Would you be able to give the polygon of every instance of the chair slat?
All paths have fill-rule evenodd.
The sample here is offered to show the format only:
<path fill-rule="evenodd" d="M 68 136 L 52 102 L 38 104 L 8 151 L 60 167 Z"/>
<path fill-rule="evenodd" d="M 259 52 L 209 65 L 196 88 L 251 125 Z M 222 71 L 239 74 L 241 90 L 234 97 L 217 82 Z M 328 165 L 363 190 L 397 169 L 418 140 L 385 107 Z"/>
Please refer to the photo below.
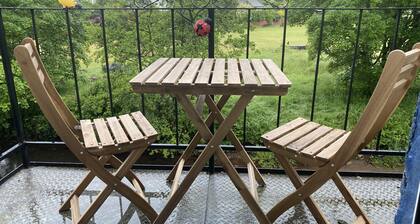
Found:
<path fill-rule="evenodd" d="M 312 157 L 317 153 L 330 144 L 340 137 L 345 134 L 345 130 L 335 129 L 334 130 L 330 132 L 323 137 L 316 141 L 312 144 L 307 147 L 300 152 L 303 154 Z"/>
<path fill-rule="evenodd" d="M 297 140 L 314 130 L 320 126 L 319 124 L 312 122 L 307 122 L 307 123 L 286 134 L 280 138 L 274 141 L 274 143 L 284 146 L 286 146 L 292 142 Z"/>
<path fill-rule="evenodd" d="M 135 113 L 131 113 L 131 114 L 133 118 L 136 122 L 145 135 L 148 136 L 148 137 L 157 135 L 157 131 L 154 128 L 144 116 L 141 112 L 133 112 Z"/>
<path fill-rule="evenodd" d="M 137 140 L 144 138 L 141 132 L 136 125 L 130 116 L 131 115 L 126 114 L 124 115 L 119 116 L 121 122 L 128 134 L 132 141 Z"/>
<path fill-rule="evenodd" d="M 271 131 L 267 133 L 262 136 L 265 140 L 269 141 L 273 141 L 278 138 L 287 133 L 288 133 L 301 126 L 308 122 L 307 120 L 299 117 Z"/>
<path fill-rule="evenodd" d="M 213 85 L 224 85 L 225 83 L 225 59 L 216 59 L 213 72 L 211 83 Z"/>
<path fill-rule="evenodd" d="M 180 59 L 178 58 L 172 58 L 168 61 L 159 69 L 151 76 L 145 81 L 145 83 L 150 84 L 160 84 L 163 79 L 168 75 L 177 64 L 178 63 Z"/>
<path fill-rule="evenodd" d="M 227 81 L 228 85 L 241 85 L 241 80 L 238 67 L 238 63 L 236 59 L 228 59 L 228 72 Z"/>
<path fill-rule="evenodd" d="M 200 70 L 194 83 L 198 85 L 208 85 L 210 80 L 211 72 L 213 66 L 214 60 L 215 59 L 210 58 L 206 58 L 203 63 Z"/>
<path fill-rule="evenodd" d="M 258 85 L 258 82 L 255 76 L 253 71 L 249 60 L 247 59 L 240 59 L 239 61 L 242 74 L 243 81 L 246 87 L 247 86 L 254 86 Z"/>
<path fill-rule="evenodd" d="M 162 85 L 172 84 L 176 84 L 178 80 L 181 76 L 190 63 L 191 62 L 191 58 L 184 58 L 180 60 L 180 61 L 177 65 L 166 77 L 162 82 Z"/>
<path fill-rule="evenodd" d="M 326 126 L 321 126 L 301 138 L 293 142 L 286 147 L 295 151 L 299 151 L 311 144 L 322 137 L 334 129 Z"/>
<path fill-rule="evenodd" d="M 80 123 L 84 143 L 86 148 L 91 148 L 98 147 L 98 142 L 96 138 L 96 133 L 95 135 L 94 129 L 90 120 L 81 120 Z"/>
<path fill-rule="evenodd" d="M 405 64 L 407 64 L 415 62 L 417 60 L 419 60 L 420 54 L 420 49 L 414 49 L 412 50 L 411 50 L 407 52 L 405 52 L 406 60 L 405 59 Z"/>
<path fill-rule="evenodd" d="M 110 146 L 115 144 L 110 132 L 104 119 L 100 118 L 96 119 L 94 119 L 94 123 L 102 146 Z"/>
<path fill-rule="evenodd" d="M 350 132 L 349 132 L 342 136 L 333 143 L 331 144 L 316 155 L 316 157 L 317 159 L 328 160 L 339 150 L 346 140 L 350 134 Z"/>
<path fill-rule="evenodd" d="M 160 58 L 154 62 L 130 81 L 131 82 L 135 82 L 144 84 L 147 79 L 152 75 L 154 74 L 154 72 L 158 70 L 164 63 L 168 61 L 168 58 Z"/>
<path fill-rule="evenodd" d="M 128 143 L 129 141 L 129 140 L 124 131 L 124 130 L 120 124 L 118 119 L 115 117 L 110 117 L 106 119 L 113 135 L 117 143 L 120 144 Z"/>
<path fill-rule="evenodd" d="M 415 78 L 416 66 L 412 64 L 408 64 L 408 65 L 403 66 L 400 72 L 399 76 L 399 80 L 404 79 L 411 80 Z"/>
<path fill-rule="evenodd" d="M 291 82 L 275 63 L 270 59 L 263 59 L 263 62 L 264 64 L 270 72 L 274 79 L 276 80 L 277 84 L 287 84 L 291 85 Z"/>
<path fill-rule="evenodd" d="M 261 60 L 259 59 L 252 59 L 251 61 L 256 73 L 256 74 L 260 81 L 261 85 L 274 85 L 275 83 L 264 66 Z"/>
<path fill-rule="evenodd" d="M 181 78 L 180 78 L 178 83 L 181 85 L 192 85 L 195 78 L 200 67 L 202 60 L 203 59 L 195 59 L 197 58 L 193 59 L 184 73 Z"/>

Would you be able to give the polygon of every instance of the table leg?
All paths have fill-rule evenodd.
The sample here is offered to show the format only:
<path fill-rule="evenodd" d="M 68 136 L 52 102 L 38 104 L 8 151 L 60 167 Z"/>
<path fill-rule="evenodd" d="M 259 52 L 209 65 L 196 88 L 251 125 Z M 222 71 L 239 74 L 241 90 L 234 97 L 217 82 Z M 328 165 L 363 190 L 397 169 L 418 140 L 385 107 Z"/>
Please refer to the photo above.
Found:
<path fill-rule="evenodd" d="M 253 168 L 256 180 L 260 186 L 265 186 L 265 183 L 263 178 L 252 160 L 241 143 L 240 141 L 232 130 L 230 130 L 227 135 L 228 140 L 232 142 L 232 143 L 235 147 L 237 153 L 241 156 L 245 163 L 246 164 L 250 163 Z M 224 119 L 224 118 L 220 110 L 216 105 L 212 98 L 208 96 L 206 98 L 206 103 L 211 111 L 212 111 L 212 113 L 216 114 L 216 120 L 221 123 Z"/>
<path fill-rule="evenodd" d="M 167 181 L 173 181 L 174 178 L 179 165 L 182 159 L 185 163 L 188 160 L 196 148 L 202 137 L 201 136 L 199 132 L 197 132 L 191 141 L 188 146 L 178 160 L 176 164 L 172 169 L 170 173 L 167 178 Z M 223 107 L 227 102 L 230 96 L 228 95 L 223 95 L 220 99 L 217 104 L 217 108 L 222 109 Z M 216 117 L 216 114 L 212 111 L 207 118 L 205 122 L 208 128 L 211 124 L 213 124 Z"/>
<path fill-rule="evenodd" d="M 185 95 L 177 95 L 178 101 L 183 106 L 185 111 L 202 136 L 209 141 L 207 145 L 193 165 L 191 169 L 185 177 L 180 186 L 169 199 L 167 204 L 157 218 L 154 223 L 164 223 L 170 214 L 179 202 L 203 168 L 205 164 L 208 160 L 215 152 L 217 149 L 217 153 L 221 155 L 222 163 L 227 170 L 229 175 L 251 209 L 261 223 L 269 223 L 267 216 L 266 217 L 237 173 L 233 165 L 228 165 L 225 160 L 228 159 L 220 147 L 221 142 L 231 129 L 235 122 L 252 98 L 252 96 L 245 95 L 240 97 L 230 113 L 220 125 L 218 129 L 213 136 L 205 123 L 194 108 L 192 104 Z"/>

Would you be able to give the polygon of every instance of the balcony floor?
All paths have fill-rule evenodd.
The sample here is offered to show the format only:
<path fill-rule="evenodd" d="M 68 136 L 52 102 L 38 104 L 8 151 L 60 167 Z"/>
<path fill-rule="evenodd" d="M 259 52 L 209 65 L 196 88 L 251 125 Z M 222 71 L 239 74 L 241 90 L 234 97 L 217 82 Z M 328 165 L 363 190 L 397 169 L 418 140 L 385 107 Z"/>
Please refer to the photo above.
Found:
<path fill-rule="evenodd" d="M 37 166 L 20 171 L 0 186 L 0 223 L 70 223 L 69 212 L 59 214 L 58 208 L 86 173 L 86 169 L 80 168 L 48 167 Z M 218 173 L 211 175 L 202 172 L 169 218 L 168 223 L 257 223 L 256 219 L 246 205 L 226 174 Z M 345 182 L 359 200 L 371 219 L 375 223 L 392 223 L 399 201 L 400 178 L 344 177 Z M 115 192 L 106 201 L 96 214 L 92 223 L 147 223 L 143 215 L 126 199 Z M 332 223 L 351 223 L 355 218 L 351 211 L 332 182 L 330 182 L 315 193 L 315 199 Z M 137 170 L 136 172 L 146 187 L 146 195 L 152 205 L 158 212 L 162 210 L 171 187 L 164 181 L 169 171 L 159 170 Z M 267 186 L 259 191 L 260 204 L 266 212 L 280 199 L 293 190 L 293 186 L 285 175 L 264 174 Z M 316 223 L 303 203 L 286 212 L 278 219 L 276 223 Z M 96 178 L 80 198 L 81 210 L 85 210 L 90 202 L 103 187 L 103 183 Z M 245 181 L 247 174 L 241 174 Z"/>

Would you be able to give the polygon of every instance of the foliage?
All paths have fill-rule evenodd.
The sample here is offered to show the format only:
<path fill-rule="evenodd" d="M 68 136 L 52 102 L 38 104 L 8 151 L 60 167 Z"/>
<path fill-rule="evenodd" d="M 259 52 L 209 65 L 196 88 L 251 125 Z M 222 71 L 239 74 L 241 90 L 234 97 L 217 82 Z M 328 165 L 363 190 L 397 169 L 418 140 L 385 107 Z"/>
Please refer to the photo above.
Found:
<path fill-rule="evenodd" d="M 363 10 L 362 19 L 357 57 L 355 68 L 355 74 L 357 81 L 355 86 L 359 92 L 369 96 L 374 87 L 388 54 L 393 48 L 397 47 L 404 50 L 409 50 L 420 37 L 420 24 L 416 21 L 420 21 L 420 12 L 417 10 L 401 10 L 401 21 L 397 37 L 394 44 L 394 40 L 396 25 L 397 10 L 387 9 L 389 10 Z M 325 14 L 325 18 L 321 53 L 328 57 L 330 71 L 341 74 L 340 78 L 346 82 L 350 78 L 351 62 L 353 58 L 355 41 L 356 41 L 359 12 L 352 10 L 328 10 Z M 321 1 L 308 1 L 294 0 L 289 2 L 291 6 L 299 5 L 300 6 L 340 7 L 357 8 L 399 6 L 397 7 L 411 6 L 420 4 L 420 0 L 413 0 L 399 1 L 397 5 L 392 1 L 385 0 L 379 1 L 368 1 L 364 0 L 354 1 L 337 0 Z M 320 35 L 321 12 L 317 11 L 305 12 L 304 16 L 300 13 L 293 14 L 290 19 L 292 24 L 307 24 L 309 40 L 309 55 L 312 59 L 316 57 Z"/>

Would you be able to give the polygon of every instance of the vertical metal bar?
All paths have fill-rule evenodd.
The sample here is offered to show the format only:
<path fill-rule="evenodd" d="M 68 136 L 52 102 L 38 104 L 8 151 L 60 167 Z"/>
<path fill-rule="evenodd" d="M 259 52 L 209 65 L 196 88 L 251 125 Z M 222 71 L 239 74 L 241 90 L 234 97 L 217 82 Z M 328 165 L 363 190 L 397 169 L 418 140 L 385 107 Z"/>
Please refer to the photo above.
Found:
<path fill-rule="evenodd" d="M 390 50 L 395 50 L 397 48 L 398 36 L 400 24 L 401 17 L 402 11 L 402 9 L 397 9 L 396 22 L 395 29 L 393 37 L 392 45 L 392 49 Z M 382 130 L 380 130 L 377 136 L 376 146 L 376 150 L 379 150 L 380 148 L 380 143 Z"/>
<path fill-rule="evenodd" d="M 214 58 L 214 54 L 215 42 L 214 38 L 215 22 L 215 13 L 214 8 L 209 8 L 208 11 L 208 17 L 210 18 L 211 22 L 211 30 L 208 36 L 208 57 L 210 58 Z M 209 173 L 212 174 L 215 172 L 215 161 L 214 156 L 212 156 L 209 161 Z M 213 134 L 214 132 L 214 126 L 213 124 L 209 127 Z M 214 98 L 214 96 L 210 96 L 212 97 L 213 100 Z"/>
<path fill-rule="evenodd" d="M 174 13 L 174 9 L 171 9 L 171 22 L 172 40 L 172 57 L 176 57 L 176 53 L 175 36 L 175 22 Z M 176 130 L 176 145 L 179 145 L 179 118 L 178 109 L 178 105 L 176 97 L 173 97 L 174 103 L 175 120 Z"/>
<path fill-rule="evenodd" d="M 83 119 L 82 114 L 80 96 L 78 83 L 77 72 L 75 57 L 73 43 L 72 38 L 71 23 L 70 19 L 69 10 L 66 8 L 65 10 L 66 22 L 68 37 L 68 42 L 70 50 L 70 52 L 72 67 L 73 76 L 75 85 L 76 97 L 77 104 L 78 110 L 79 119 Z"/>
<path fill-rule="evenodd" d="M 6 83 L 8 91 L 9 98 L 11 109 L 11 114 L 13 122 L 13 126 L 15 127 L 17 138 L 18 143 L 23 143 L 24 139 L 23 125 L 22 118 L 19 105 L 15 87 L 14 78 L 11 65 L 11 60 L 8 49 L 7 44 L 5 28 L 4 26 L 1 7 L 0 9 L 0 53 L 2 58 L 3 68 L 5 75 Z M 24 167 L 27 167 L 29 163 L 29 158 L 27 150 L 25 146 L 21 147 L 22 156 L 22 160 Z"/>
<path fill-rule="evenodd" d="M 352 89 L 354 77 L 355 70 L 357 57 L 359 49 L 359 42 L 361 26 L 363 11 L 363 9 L 360 9 L 357 26 L 356 37 L 355 43 L 354 46 L 354 51 L 353 55 L 351 68 L 350 75 L 349 85 L 347 97 L 346 111 L 345 113 L 344 130 L 346 130 L 348 125 L 348 119 L 350 106 L 352 94 Z"/>
<path fill-rule="evenodd" d="M 323 33 L 324 25 L 325 13 L 325 9 L 322 9 L 321 21 L 320 28 L 319 40 L 318 45 L 316 62 L 315 71 L 314 83 L 312 101 L 311 112 L 310 116 L 310 120 L 313 121 L 314 115 L 315 102 L 316 98 L 317 82 L 318 82 L 319 66 L 320 58 L 322 46 Z"/>
<path fill-rule="evenodd" d="M 105 26 L 106 26 L 105 22 L 105 18 L 104 9 L 100 9 L 101 17 L 102 32 L 103 40 L 104 54 L 105 58 L 106 70 L 108 86 L 109 99 L 111 114 L 113 115 L 115 114 L 113 105 L 113 101 L 112 88 L 110 76 L 109 64 L 108 51 L 107 46 L 106 31 Z"/>
<path fill-rule="evenodd" d="M 248 12 L 247 17 L 247 27 L 246 44 L 246 58 L 249 58 L 249 53 L 250 37 L 250 33 L 251 15 L 251 10 L 249 9 L 246 11 Z M 247 137 L 246 135 L 246 131 L 247 125 L 246 127 L 247 121 L 247 108 L 245 108 L 243 114 L 243 131 L 242 144 L 246 144 Z"/>
<path fill-rule="evenodd" d="M 136 43 L 137 45 L 138 61 L 139 70 L 141 73 L 142 69 L 142 59 L 141 42 L 140 34 L 139 19 L 139 10 L 137 9 L 135 9 L 136 25 L 136 38 L 137 42 Z M 141 96 L 141 100 L 142 104 L 141 109 L 143 114 L 145 114 L 145 104 L 144 95 L 142 92 Z"/>
<path fill-rule="evenodd" d="M 36 45 L 37 51 L 40 52 L 39 48 L 39 44 L 37 31 L 36 26 L 35 14 L 35 10 L 34 9 L 30 9 L 31 14 L 32 30 L 32 35 L 34 39 L 37 44 Z"/>
<path fill-rule="evenodd" d="M 284 71 L 285 49 L 286 42 L 287 24 L 288 14 L 288 10 L 286 7 L 284 10 L 285 14 L 284 15 L 283 33 L 282 46 L 282 51 L 281 66 L 281 70 Z M 282 98 L 280 95 L 278 98 L 277 118 L 276 125 L 278 126 L 280 125 L 280 121 L 281 107 Z"/>
<path fill-rule="evenodd" d="M 249 58 L 249 53 L 250 37 L 250 30 L 251 14 L 251 9 L 247 9 L 247 34 L 246 39 L 247 37 L 246 42 L 246 58 Z"/>

